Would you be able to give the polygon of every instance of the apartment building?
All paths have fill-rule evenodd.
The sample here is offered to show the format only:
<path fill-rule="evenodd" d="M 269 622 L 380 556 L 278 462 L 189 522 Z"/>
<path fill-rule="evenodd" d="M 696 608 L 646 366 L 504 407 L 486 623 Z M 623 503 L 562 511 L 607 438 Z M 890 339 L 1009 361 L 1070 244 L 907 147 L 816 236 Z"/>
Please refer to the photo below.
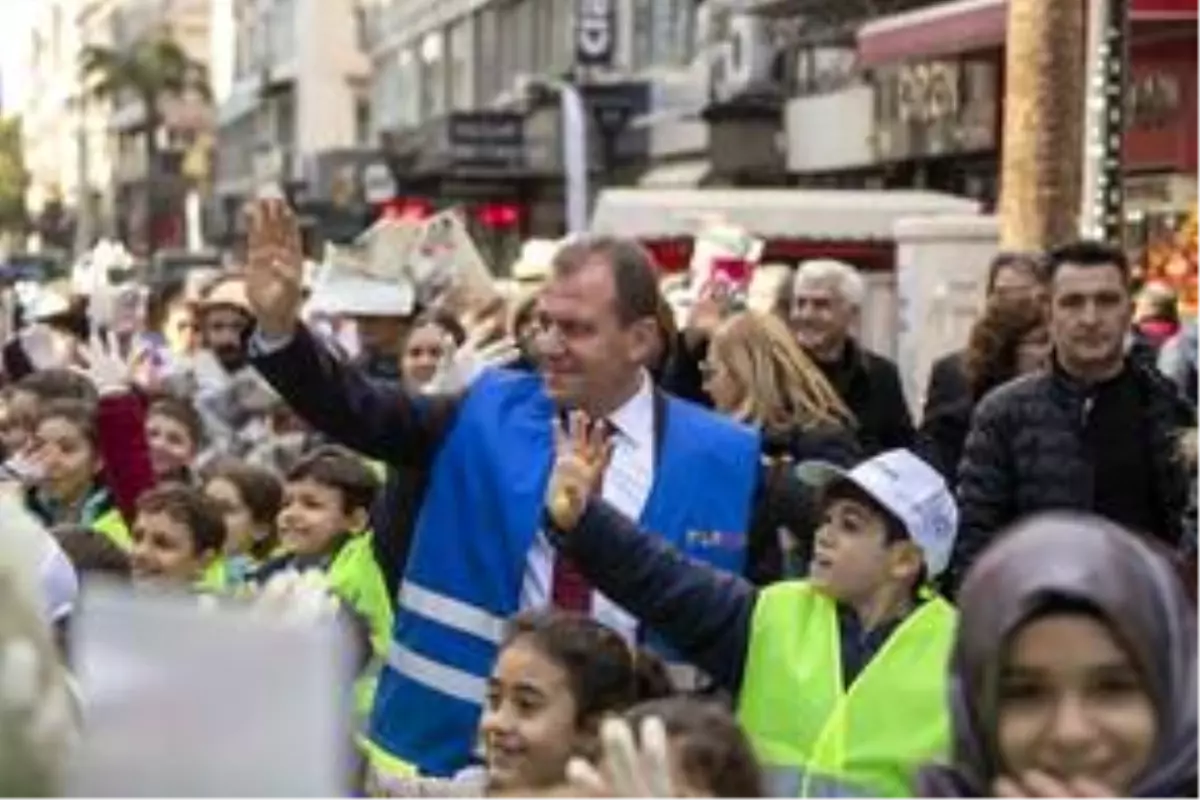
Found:
<path fill-rule="evenodd" d="M 353 0 L 214 0 L 212 29 L 225 35 L 212 37 L 213 74 L 218 76 L 218 154 L 215 187 L 225 239 L 236 236 L 241 206 L 259 184 L 278 181 L 291 193 L 294 201 L 328 223 L 334 209 L 347 205 L 345 195 L 355 181 L 348 176 L 366 163 L 371 140 L 367 58 L 362 46 L 363 26 L 359 4 Z"/>
<path fill-rule="evenodd" d="M 113 183 L 116 234 L 135 252 L 186 247 L 186 199 L 190 192 L 206 191 L 208 153 L 213 145 L 214 118 L 211 103 L 197 92 L 183 96 L 163 98 L 160 103 L 161 127 L 149 134 L 158 137 L 160 163 L 152 166 L 146 162 L 145 129 L 146 110 L 138 97 L 115 97 L 108 125 L 116 147 Z M 107 20 L 112 47 L 129 48 L 147 38 L 164 35 L 177 42 L 192 61 L 207 67 L 210 51 L 211 0 L 116 0 Z M 155 183 L 149 192 L 146 183 L 151 180 Z M 145 242 L 148 233 L 153 242 Z"/>
<path fill-rule="evenodd" d="M 372 67 L 373 125 L 387 152 L 401 204 L 456 204 L 474 207 L 478 233 L 499 239 L 562 233 L 562 126 L 553 83 L 567 80 L 579 88 L 588 111 L 589 156 L 595 185 L 619 183 L 669 187 L 766 182 L 782 172 L 782 153 L 777 145 L 783 101 L 773 98 L 764 111 L 752 103 L 745 114 L 710 117 L 711 106 L 736 104 L 744 94 L 755 96 L 771 76 L 772 56 L 766 22 L 755 27 L 751 51 L 733 38 L 746 35 L 729 0 L 364 0 Z M 734 61 L 737 71 L 716 72 Z M 542 90 L 528 92 L 529 79 Z M 714 102 L 717 91 L 729 95 Z"/>
<path fill-rule="evenodd" d="M 30 25 L 27 72 L 20 78 L 28 84 L 24 106 L 19 110 L 23 121 L 24 157 L 30 180 L 27 201 L 34 225 L 35 240 L 46 248 L 68 249 L 74 244 L 76 213 L 89 195 L 94 175 L 84 175 L 80 168 L 80 129 L 86 129 L 79 102 L 77 63 L 80 41 L 75 19 L 80 3 L 75 0 L 46 0 L 36 5 Z M 95 170 L 104 165 L 96 163 Z"/>
<path fill-rule="evenodd" d="M 204 63 L 208 54 L 209 0 L 44 0 L 37 3 L 29 32 L 28 90 L 22 110 L 25 156 L 31 178 L 27 201 L 33 217 L 35 232 L 42 244 L 59 249 L 86 248 L 100 236 L 118 236 L 136 249 L 145 249 L 148 168 L 143 145 L 145 110 L 134 97 L 96 98 L 86 91 L 79 68 L 81 54 L 86 46 L 129 47 L 142 36 L 164 32 L 179 42 L 194 60 Z M 164 159 L 156 173 L 162 191 L 155 197 L 155 247 L 183 244 L 183 197 L 194 178 L 185 176 L 184 165 L 212 124 L 206 104 L 193 97 L 164 103 L 162 128 L 157 131 Z"/>

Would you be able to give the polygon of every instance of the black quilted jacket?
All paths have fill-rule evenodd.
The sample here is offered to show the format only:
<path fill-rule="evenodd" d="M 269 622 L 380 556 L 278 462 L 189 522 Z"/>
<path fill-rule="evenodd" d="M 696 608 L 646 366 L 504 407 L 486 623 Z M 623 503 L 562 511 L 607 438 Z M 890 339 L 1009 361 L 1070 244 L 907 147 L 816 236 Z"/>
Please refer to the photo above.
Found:
<path fill-rule="evenodd" d="M 969 566 L 1001 529 L 1029 513 L 1053 509 L 1091 510 L 1093 506 L 1093 469 L 1082 435 L 1089 407 L 1087 388 L 1056 369 L 1023 376 L 993 391 L 976 407 L 959 470 L 960 529 L 948 577 L 948 589 L 955 589 Z M 1173 552 L 1183 543 L 1182 523 L 1188 498 L 1189 476 L 1179 456 L 1178 436 L 1184 428 L 1194 425 L 1194 412 L 1167 379 L 1131 358 L 1125 367 L 1133 372 L 1142 397 L 1142 419 L 1130 421 L 1140 426 L 1149 446 L 1157 495 L 1166 506 L 1162 516 L 1169 529 L 1150 532 Z"/>

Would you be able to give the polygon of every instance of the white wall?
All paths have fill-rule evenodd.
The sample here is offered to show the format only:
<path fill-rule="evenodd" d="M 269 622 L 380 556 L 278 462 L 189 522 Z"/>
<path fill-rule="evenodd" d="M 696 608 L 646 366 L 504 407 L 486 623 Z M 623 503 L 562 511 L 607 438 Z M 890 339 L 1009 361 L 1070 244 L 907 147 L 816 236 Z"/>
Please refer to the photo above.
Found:
<path fill-rule="evenodd" d="M 906 395 L 915 416 L 920 414 L 931 363 L 939 357 L 964 345 L 984 300 L 988 266 L 998 250 L 998 230 L 996 218 L 991 216 L 941 216 L 900 220 L 895 226 L 897 249 L 897 345 L 896 358 Z"/>

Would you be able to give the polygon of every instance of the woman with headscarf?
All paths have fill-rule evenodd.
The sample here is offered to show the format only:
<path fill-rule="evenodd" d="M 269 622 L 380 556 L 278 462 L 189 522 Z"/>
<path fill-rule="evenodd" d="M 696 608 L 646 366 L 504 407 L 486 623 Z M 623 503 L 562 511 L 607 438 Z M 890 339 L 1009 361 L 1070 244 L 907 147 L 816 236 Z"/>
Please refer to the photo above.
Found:
<path fill-rule="evenodd" d="M 1105 519 L 1081 514 L 1047 514 L 1025 520 L 987 551 L 970 571 L 959 595 L 960 625 L 951 663 L 952 763 L 922 769 L 918 786 L 924 797 L 1181 797 L 1197 795 L 1197 730 L 1196 617 L 1171 566 L 1136 537 Z"/>

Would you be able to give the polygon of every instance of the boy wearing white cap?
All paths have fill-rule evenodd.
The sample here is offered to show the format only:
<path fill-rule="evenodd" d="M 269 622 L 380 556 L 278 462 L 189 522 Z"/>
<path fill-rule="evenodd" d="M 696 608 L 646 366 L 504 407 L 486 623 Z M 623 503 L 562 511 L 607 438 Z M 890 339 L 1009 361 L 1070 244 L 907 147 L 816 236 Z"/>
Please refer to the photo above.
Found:
<path fill-rule="evenodd" d="M 913 776 L 921 765 L 949 754 L 948 663 L 956 622 L 955 609 L 926 586 L 948 563 L 958 522 L 955 501 L 940 475 L 908 450 L 891 450 L 846 471 L 820 463 L 801 464 L 798 474 L 818 492 L 823 521 L 814 536 L 810 577 L 760 588 L 689 560 L 594 496 L 596 469 L 604 462 L 604 440 L 578 433 L 562 434 L 546 503 L 555 543 L 599 590 L 654 629 L 736 698 L 739 720 L 755 747 L 773 796 L 911 796 Z M 697 533 L 718 543 L 725 534 Z"/>

